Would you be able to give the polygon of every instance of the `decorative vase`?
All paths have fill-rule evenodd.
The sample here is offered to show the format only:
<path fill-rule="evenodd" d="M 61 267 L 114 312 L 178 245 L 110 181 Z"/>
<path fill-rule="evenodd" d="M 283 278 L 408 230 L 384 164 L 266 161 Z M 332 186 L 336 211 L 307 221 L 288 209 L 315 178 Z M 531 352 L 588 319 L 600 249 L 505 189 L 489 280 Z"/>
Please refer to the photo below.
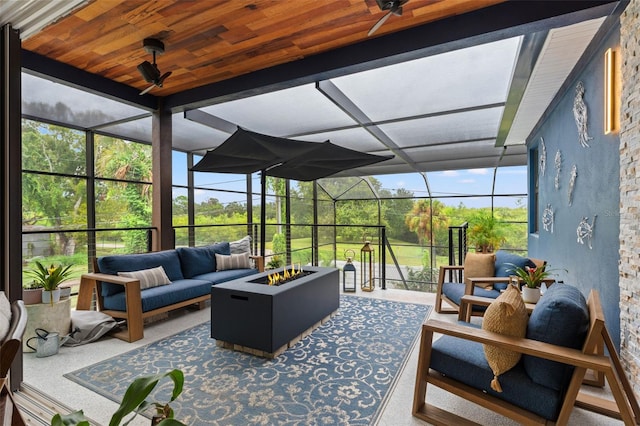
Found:
<path fill-rule="evenodd" d="M 42 303 L 55 303 L 59 302 L 60 298 L 60 289 L 55 289 L 57 290 L 49 291 L 43 290 L 42 293 Z"/>
<path fill-rule="evenodd" d="M 38 304 L 42 302 L 42 294 L 43 288 L 37 288 L 35 289 L 23 289 L 23 294 L 22 298 L 25 305 L 29 305 Z"/>
<path fill-rule="evenodd" d="M 526 303 L 530 303 L 534 304 L 538 302 L 540 298 L 541 293 L 541 289 L 539 287 L 533 288 L 528 287 L 523 285 L 522 290 L 522 297 L 524 302 Z"/>

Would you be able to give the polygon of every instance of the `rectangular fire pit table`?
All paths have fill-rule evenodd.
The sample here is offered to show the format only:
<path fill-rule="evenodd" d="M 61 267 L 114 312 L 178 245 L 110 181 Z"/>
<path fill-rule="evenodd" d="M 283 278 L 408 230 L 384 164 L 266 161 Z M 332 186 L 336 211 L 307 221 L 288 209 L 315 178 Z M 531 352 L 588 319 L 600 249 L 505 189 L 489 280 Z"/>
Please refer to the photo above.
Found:
<path fill-rule="evenodd" d="M 281 353 L 328 318 L 339 308 L 339 269 L 307 266 L 302 269 L 308 274 L 275 287 L 260 283 L 265 281 L 270 271 L 215 285 L 211 288 L 211 337 L 216 339 L 218 346 L 244 351 L 256 355 L 273 358 Z M 283 267 L 274 271 L 282 272 Z"/>

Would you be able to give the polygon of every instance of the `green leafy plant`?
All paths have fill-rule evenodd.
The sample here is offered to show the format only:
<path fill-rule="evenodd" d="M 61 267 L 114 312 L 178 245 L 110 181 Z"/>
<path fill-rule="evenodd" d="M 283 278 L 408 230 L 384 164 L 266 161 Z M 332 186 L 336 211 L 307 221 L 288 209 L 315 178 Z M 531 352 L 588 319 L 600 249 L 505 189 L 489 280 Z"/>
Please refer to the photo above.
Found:
<path fill-rule="evenodd" d="M 536 288 L 540 287 L 544 279 L 549 277 L 553 271 L 545 267 L 532 267 L 526 266 L 523 268 L 512 264 L 508 264 L 514 267 L 510 271 L 515 275 L 520 278 L 526 287 L 532 288 Z"/>
<path fill-rule="evenodd" d="M 182 392 L 184 381 L 184 375 L 181 370 L 175 369 L 165 373 L 139 377 L 132 382 L 127 389 L 119 407 L 110 420 L 109 426 L 128 425 L 138 414 L 152 407 L 156 410 L 155 411 L 152 424 L 158 426 L 187 426 L 183 423 L 174 419 L 174 412 L 170 405 Z M 147 401 L 146 399 L 156 386 L 160 380 L 166 377 L 171 378 L 174 384 L 172 394 L 170 401 L 166 403 L 152 402 Z M 67 426 L 71 425 L 86 426 L 90 425 L 81 409 L 67 415 L 56 414 L 52 419 L 51 426 Z M 128 420 L 124 421 L 126 416 L 132 413 L 134 414 Z"/>
<path fill-rule="evenodd" d="M 33 282 L 40 286 L 46 291 L 52 291 L 58 288 L 59 284 L 60 284 L 69 278 L 72 272 L 71 269 L 73 265 L 64 266 L 62 265 L 55 266 L 52 264 L 49 268 L 45 268 L 40 262 L 36 260 L 36 269 L 27 271 L 25 271 L 25 274 L 33 278 Z"/>
<path fill-rule="evenodd" d="M 483 210 L 474 215 L 469 221 L 470 222 L 469 233 L 469 242 L 480 252 L 491 252 L 498 249 L 505 240 L 504 231 L 496 219 L 491 212 Z"/>

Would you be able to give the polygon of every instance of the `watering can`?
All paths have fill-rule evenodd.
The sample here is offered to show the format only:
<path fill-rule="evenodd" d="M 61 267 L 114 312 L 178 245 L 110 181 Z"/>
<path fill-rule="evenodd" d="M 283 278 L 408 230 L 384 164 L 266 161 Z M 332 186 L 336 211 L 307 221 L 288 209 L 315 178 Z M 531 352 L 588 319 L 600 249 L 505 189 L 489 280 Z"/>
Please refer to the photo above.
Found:
<path fill-rule="evenodd" d="M 41 328 L 36 328 L 35 330 L 36 336 L 29 338 L 26 343 L 28 347 L 36 352 L 36 357 L 46 357 L 57 354 L 60 347 L 62 345 L 71 337 L 80 330 L 76 327 L 70 334 L 61 338 L 58 332 L 49 332 Z M 36 346 L 35 348 L 29 343 L 34 339 L 36 339 Z"/>

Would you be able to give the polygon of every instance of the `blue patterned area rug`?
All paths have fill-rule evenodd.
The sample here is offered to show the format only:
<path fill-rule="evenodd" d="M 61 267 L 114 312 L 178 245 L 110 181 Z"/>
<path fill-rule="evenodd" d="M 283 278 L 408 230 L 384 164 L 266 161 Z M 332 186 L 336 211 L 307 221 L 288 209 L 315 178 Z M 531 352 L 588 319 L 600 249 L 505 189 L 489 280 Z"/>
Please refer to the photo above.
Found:
<path fill-rule="evenodd" d="M 65 375 L 70 379 L 116 402 L 120 401 L 126 388 L 135 377 L 179 368 L 185 373 L 184 391 L 173 406 L 176 411 L 176 418 L 190 425 L 299 425 L 320 424 L 343 425 L 370 425 L 377 419 L 410 354 L 411 349 L 419 334 L 420 326 L 431 310 L 430 306 L 342 295 L 337 315 L 275 359 L 270 360 L 218 347 L 210 336 L 210 323 L 207 322 L 162 340 Z M 166 378 L 156 400 L 167 401 L 172 383 Z"/>

